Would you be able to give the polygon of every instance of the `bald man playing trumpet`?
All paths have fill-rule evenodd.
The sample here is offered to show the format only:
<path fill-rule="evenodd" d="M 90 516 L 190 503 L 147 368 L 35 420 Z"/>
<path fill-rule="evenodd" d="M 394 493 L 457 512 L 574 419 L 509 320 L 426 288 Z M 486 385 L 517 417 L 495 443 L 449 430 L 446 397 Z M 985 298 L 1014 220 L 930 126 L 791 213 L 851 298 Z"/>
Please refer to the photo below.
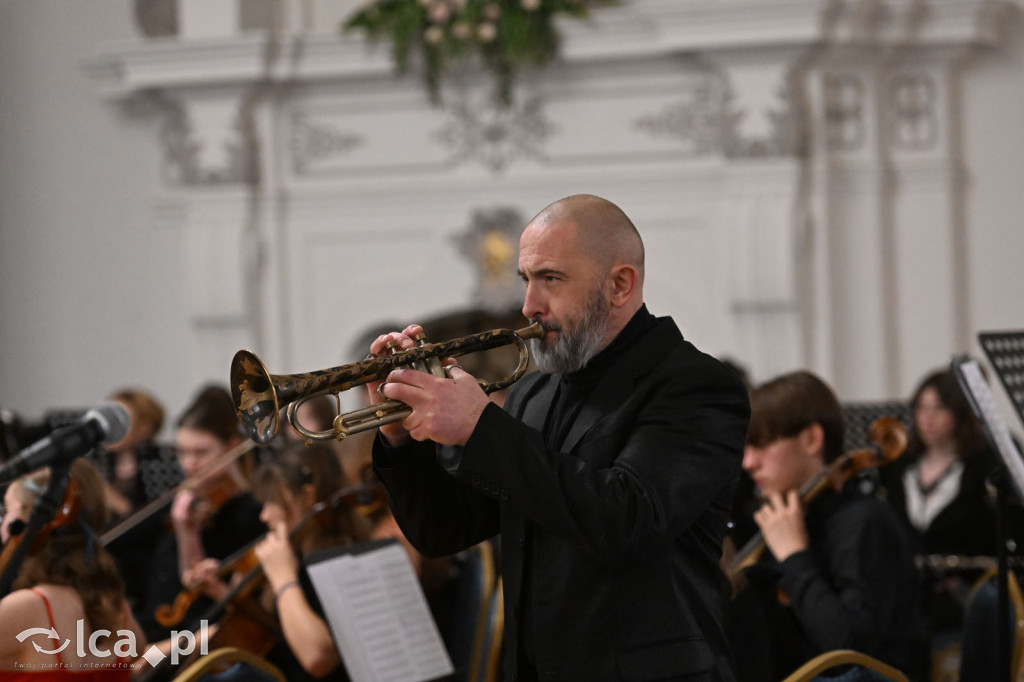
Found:
<path fill-rule="evenodd" d="M 527 225 L 520 239 L 519 270 L 526 287 L 522 314 L 543 326 L 544 336 L 530 341 L 538 371 L 513 386 L 503 409 L 490 400 L 473 376 L 452 365 L 443 378 L 408 368 L 392 371 L 381 390 L 388 398 L 405 402 L 412 411 L 402 422 L 382 425 L 374 449 L 374 467 L 388 491 L 395 515 L 406 537 L 426 556 L 450 555 L 501 533 L 505 611 L 503 680 L 734 680 L 723 624 L 728 591 L 718 564 L 729 506 L 741 462 L 749 413 L 746 389 L 730 370 L 686 341 L 671 318 L 653 316 L 643 303 L 644 245 L 635 227 L 619 206 L 597 196 L 577 195 L 550 204 Z M 376 338 L 370 352 L 382 354 L 390 341 L 411 349 L 419 325 Z M 442 466 L 437 457 L 437 444 L 460 446 L 456 457 Z M 375 385 L 369 385 L 370 401 L 380 401 Z"/>

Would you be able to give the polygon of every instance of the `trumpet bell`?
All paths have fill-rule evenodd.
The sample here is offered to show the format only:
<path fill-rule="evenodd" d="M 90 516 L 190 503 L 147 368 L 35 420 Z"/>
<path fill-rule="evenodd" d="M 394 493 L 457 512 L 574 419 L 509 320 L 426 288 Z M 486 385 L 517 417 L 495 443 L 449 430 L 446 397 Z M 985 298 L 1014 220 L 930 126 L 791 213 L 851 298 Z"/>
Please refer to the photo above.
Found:
<path fill-rule="evenodd" d="M 233 358 L 230 377 L 233 402 L 249 437 L 258 443 L 267 444 L 273 439 L 279 428 L 279 411 L 278 394 L 272 376 L 258 356 L 250 351 L 242 349 L 238 351 Z"/>

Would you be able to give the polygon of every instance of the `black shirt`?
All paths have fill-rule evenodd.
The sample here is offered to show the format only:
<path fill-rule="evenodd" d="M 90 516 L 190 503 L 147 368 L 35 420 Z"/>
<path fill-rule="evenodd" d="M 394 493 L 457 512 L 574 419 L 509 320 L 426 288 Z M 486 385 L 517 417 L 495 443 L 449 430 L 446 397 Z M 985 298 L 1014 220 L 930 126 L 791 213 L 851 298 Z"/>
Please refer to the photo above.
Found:
<path fill-rule="evenodd" d="M 561 376 L 555 397 L 545 423 L 544 436 L 547 448 L 552 451 L 559 450 L 592 390 L 597 386 L 618 358 L 654 326 L 656 319 L 643 305 L 611 343 L 591 359 L 581 370 Z M 527 521 L 524 550 L 525 564 L 531 567 L 523 576 L 521 611 L 521 637 L 524 655 L 533 662 L 535 649 L 533 618 L 533 610 L 531 602 L 532 567 L 531 539 L 532 525 Z"/>
<path fill-rule="evenodd" d="M 149 641 L 159 641 L 170 636 L 171 629 L 188 629 L 200 618 L 213 603 L 209 598 L 201 597 L 194 602 L 180 624 L 172 628 L 160 625 L 154 618 L 155 609 L 162 604 L 173 604 L 176 597 L 183 589 L 178 572 L 178 552 L 176 536 L 169 526 L 163 526 L 149 565 L 146 571 L 147 581 L 145 597 L 135 614 Z M 245 492 L 230 499 L 217 510 L 201 533 L 202 545 L 208 557 L 222 561 L 267 532 L 266 526 L 258 519 L 262 506 L 250 493 Z"/>

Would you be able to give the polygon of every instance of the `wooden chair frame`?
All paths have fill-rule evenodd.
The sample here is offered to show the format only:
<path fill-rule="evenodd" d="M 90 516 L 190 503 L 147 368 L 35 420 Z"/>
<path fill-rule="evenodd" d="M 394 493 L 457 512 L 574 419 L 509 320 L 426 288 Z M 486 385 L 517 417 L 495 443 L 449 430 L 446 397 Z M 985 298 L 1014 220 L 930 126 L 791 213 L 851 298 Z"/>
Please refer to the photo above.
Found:
<path fill-rule="evenodd" d="M 213 651 L 188 666 L 178 675 L 174 678 L 174 682 L 191 682 L 201 679 L 204 675 L 214 673 L 213 667 L 220 665 L 227 665 L 239 662 L 248 664 L 266 673 L 280 682 L 288 682 L 280 669 L 249 651 L 234 647 L 223 647 Z"/>
<path fill-rule="evenodd" d="M 823 672 L 835 666 L 852 664 L 868 668 L 897 682 L 909 682 L 907 676 L 895 668 L 869 655 L 853 650 L 833 650 L 819 655 L 809 661 L 785 678 L 783 682 L 807 682 Z"/>

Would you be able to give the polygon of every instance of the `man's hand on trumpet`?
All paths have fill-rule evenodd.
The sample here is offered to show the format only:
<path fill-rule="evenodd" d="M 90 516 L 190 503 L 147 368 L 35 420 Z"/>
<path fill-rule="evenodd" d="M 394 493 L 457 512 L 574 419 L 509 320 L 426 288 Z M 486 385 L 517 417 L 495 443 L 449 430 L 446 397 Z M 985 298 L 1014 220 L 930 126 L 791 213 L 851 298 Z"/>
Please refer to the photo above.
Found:
<path fill-rule="evenodd" d="M 446 377 L 439 377 L 413 369 L 396 369 L 389 374 L 382 390 L 387 399 L 402 401 L 413 411 L 403 421 L 379 426 L 380 432 L 391 445 L 399 445 L 411 438 L 419 441 L 432 440 L 438 443 L 456 445 L 464 444 L 469 438 L 481 414 L 490 400 L 474 377 L 457 366 L 454 360 L 445 360 Z M 379 336 L 371 345 L 371 354 L 386 355 L 390 342 L 396 350 L 405 350 L 415 346 L 414 336 L 422 332 L 422 326 L 413 324 L 400 331 Z M 381 382 L 367 384 L 370 403 L 382 402 L 377 390 Z"/>

